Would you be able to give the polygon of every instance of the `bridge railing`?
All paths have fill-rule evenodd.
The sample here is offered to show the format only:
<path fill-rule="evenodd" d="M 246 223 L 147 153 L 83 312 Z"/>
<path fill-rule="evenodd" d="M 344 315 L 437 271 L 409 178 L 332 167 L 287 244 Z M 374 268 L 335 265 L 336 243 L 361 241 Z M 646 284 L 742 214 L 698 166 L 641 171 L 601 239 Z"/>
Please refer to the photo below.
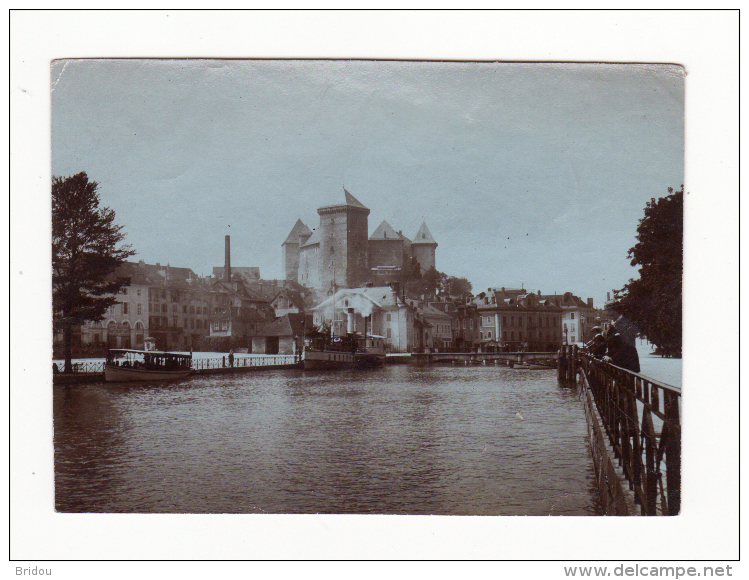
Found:
<path fill-rule="evenodd" d="M 573 369 L 573 378 L 578 371 L 585 375 L 614 454 L 619 461 L 643 515 L 678 515 L 680 511 L 681 489 L 681 393 L 678 389 L 595 358 L 587 353 L 564 346 L 559 359 L 566 359 L 568 367 Z"/>

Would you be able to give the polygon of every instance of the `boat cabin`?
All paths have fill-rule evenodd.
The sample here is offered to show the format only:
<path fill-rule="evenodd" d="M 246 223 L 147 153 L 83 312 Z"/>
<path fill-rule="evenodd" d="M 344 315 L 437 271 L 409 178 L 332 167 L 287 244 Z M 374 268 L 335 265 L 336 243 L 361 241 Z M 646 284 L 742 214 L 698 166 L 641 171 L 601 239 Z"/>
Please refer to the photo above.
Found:
<path fill-rule="evenodd" d="M 157 370 L 166 371 L 191 369 L 192 363 L 192 356 L 188 354 L 181 354 L 157 351 L 148 351 L 124 349 L 109 349 L 106 361 L 106 365 L 128 368 L 134 368 L 146 370 Z"/>

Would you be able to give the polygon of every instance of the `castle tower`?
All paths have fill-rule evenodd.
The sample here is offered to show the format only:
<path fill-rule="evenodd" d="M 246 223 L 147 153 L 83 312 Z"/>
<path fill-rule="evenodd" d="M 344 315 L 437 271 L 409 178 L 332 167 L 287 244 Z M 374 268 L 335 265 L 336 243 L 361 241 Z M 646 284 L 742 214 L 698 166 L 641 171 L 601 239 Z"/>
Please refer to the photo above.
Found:
<path fill-rule="evenodd" d="M 317 210 L 320 217 L 319 281 L 321 290 L 325 293 L 332 292 L 334 288 L 362 286 L 368 279 L 367 256 L 368 218 L 369 210 L 344 188 L 345 204 L 321 207 Z"/>
<path fill-rule="evenodd" d="M 438 245 L 432 236 L 424 221 L 419 229 L 411 244 L 412 255 L 419 263 L 422 274 L 431 268 L 436 267 L 435 252 Z"/>
<path fill-rule="evenodd" d="M 368 239 L 368 264 L 370 269 L 377 268 L 393 268 L 402 269 L 404 259 L 403 250 L 403 237 L 394 230 L 387 221 L 383 221 Z"/>
<path fill-rule="evenodd" d="M 309 238 L 312 233 L 306 225 L 299 219 L 298 220 L 282 245 L 282 266 L 286 280 L 291 280 L 298 281 L 299 261 L 299 250 L 301 245 Z"/>

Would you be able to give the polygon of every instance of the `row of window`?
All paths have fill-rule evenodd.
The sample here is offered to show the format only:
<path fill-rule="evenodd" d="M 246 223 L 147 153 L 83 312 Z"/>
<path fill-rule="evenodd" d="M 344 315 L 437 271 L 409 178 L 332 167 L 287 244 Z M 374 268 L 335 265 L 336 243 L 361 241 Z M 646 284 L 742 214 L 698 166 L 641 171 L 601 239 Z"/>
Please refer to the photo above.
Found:
<path fill-rule="evenodd" d="M 543 317 L 539 316 L 537 320 L 538 326 L 543 327 L 552 327 L 552 320 L 550 316 Z M 494 324 L 492 316 L 482 316 L 481 318 L 483 326 L 493 326 Z M 524 323 L 524 317 L 518 316 L 517 319 L 517 327 L 523 327 Z M 515 323 L 516 321 L 515 316 L 509 316 L 509 327 L 515 327 Z M 531 315 L 527 319 L 527 326 L 533 326 L 535 318 Z M 507 328 L 508 325 L 508 316 L 502 316 L 502 325 Z M 574 312 L 573 317 L 574 319 Z"/>
<path fill-rule="evenodd" d="M 545 335 L 540 331 L 529 331 L 528 340 L 543 340 Z M 509 331 L 509 341 L 516 341 L 515 335 L 515 331 Z M 518 331 L 517 338 L 518 341 L 523 341 L 523 331 Z M 546 331 L 545 336 L 545 341 L 551 341 L 551 333 L 548 331 Z M 503 331 L 502 336 L 504 341 L 508 341 L 508 331 Z M 491 332 L 489 332 L 487 338 L 491 339 Z"/>
<path fill-rule="evenodd" d="M 183 305 L 182 312 L 184 314 L 188 314 L 204 315 L 208 315 L 208 307 L 199 307 L 190 306 L 188 311 L 187 305 Z M 150 311 L 154 313 L 168 313 L 168 304 L 150 304 Z M 179 307 L 175 303 L 172 307 L 172 312 L 173 316 L 179 314 Z M 220 309 L 217 308 L 215 310 L 217 314 Z"/>
<path fill-rule="evenodd" d="M 176 317 L 172 317 L 172 328 L 195 329 L 208 329 L 209 325 L 208 321 L 204 321 L 200 319 L 184 319 L 180 326 L 180 319 Z M 155 330 L 169 328 L 168 317 L 157 317 L 151 317 L 149 322 L 150 328 Z"/>
<path fill-rule="evenodd" d="M 114 305 L 109 307 L 107 311 L 109 317 L 115 317 L 119 312 L 118 306 L 121 306 L 121 311 L 123 315 L 130 314 L 130 303 L 123 303 L 120 305 Z M 137 302 L 136 307 L 136 313 L 138 316 L 142 315 L 142 304 Z"/>

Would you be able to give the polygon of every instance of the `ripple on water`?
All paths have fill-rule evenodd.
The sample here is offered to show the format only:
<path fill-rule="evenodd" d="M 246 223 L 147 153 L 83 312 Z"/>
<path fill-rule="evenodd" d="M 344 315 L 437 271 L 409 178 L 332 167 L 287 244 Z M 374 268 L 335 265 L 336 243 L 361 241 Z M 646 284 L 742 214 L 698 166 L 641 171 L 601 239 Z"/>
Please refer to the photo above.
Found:
<path fill-rule="evenodd" d="M 583 411 L 575 391 L 559 385 L 553 371 L 526 372 L 498 367 L 429 367 L 391 366 L 369 372 L 304 373 L 300 371 L 260 372 L 229 377 L 207 376 L 171 384 L 132 385 L 118 384 L 76 385 L 54 390 L 56 506 L 59 511 L 90 512 L 489 514 L 496 515 L 598 514 Z"/>

